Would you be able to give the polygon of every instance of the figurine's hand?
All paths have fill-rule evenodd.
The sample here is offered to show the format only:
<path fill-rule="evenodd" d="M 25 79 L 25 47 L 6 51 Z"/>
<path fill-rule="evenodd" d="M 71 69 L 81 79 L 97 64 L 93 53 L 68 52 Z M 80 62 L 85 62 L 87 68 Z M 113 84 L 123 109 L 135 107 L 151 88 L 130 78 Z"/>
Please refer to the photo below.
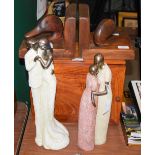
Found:
<path fill-rule="evenodd" d="M 94 97 L 93 91 L 91 91 L 91 101 L 93 101 L 93 95 Z"/>
<path fill-rule="evenodd" d="M 96 107 L 94 96 L 94 93 L 96 92 L 92 91 L 91 94 L 91 100 L 94 107 Z"/>
<path fill-rule="evenodd" d="M 54 74 L 54 70 L 52 68 L 51 74 L 53 75 Z"/>
<path fill-rule="evenodd" d="M 35 62 L 41 57 L 37 56 L 34 58 L 34 62 Z"/>

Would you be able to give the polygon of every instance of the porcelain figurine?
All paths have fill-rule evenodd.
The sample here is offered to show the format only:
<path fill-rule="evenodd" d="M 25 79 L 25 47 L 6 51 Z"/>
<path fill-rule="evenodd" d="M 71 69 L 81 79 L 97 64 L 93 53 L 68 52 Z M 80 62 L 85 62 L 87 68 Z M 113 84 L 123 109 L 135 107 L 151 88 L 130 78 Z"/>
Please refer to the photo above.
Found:
<path fill-rule="evenodd" d="M 86 151 L 90 151 L 94 149 L 95 139 L 95 132 L 96 114 L 96 109 L 97 105 L 94 103 L 97 103 L 97 98 L 92 97 L 92 92 L 97 93 L 98 91 L 98 84 L 97 77 L 98 69 L 97 65 L 91 65 L 89 69 L 89 73 L 87 74 L 86 83 L 86 87 L 81 98 L 80 106 L 79 110 L 78 129 L 78 145 L 81 149 Z M 105 93 L 104 91 L 103 94 Z"/>
<path fill-rule="evenodd" d="M 102 54 L 99 53 L 94 56 L 94 65 L 95 63 L 98 67 L 98 72 L 97 77 L 99 85 L 99 92 L 105 91 L 106 89 L 107 93 L 107 94 L 100 96 L 98 96 L 98 103 L 96 119 L 95 134 L 95 145 L 100 145 L 105 143 L 107 138 L 107 134 L 109 122 L 111 109 L 112 99 L 111 83 L 112 75 L 111 71 L 109 67 L 105 62 L 104 64 L 104 58 Z"/>
<path fill-rule="evenodd" d="M 87 74 L 86 83 L 86 87 L 84 91 L 81 99 L 79 111 L 78 128 L 78 146 L 82 149 L 86 151 L 89 151 L 94 149 L 95 131 L 96 112 L 96 105 L 95 107 L 92 103 L 91 96 L 91 92 L 93 91 L 97 91 L 98 87 L 97 78 L 96 79 L 97 71 L 97 66 L 95 65 L 91 65 L 89 69 L 91 71 Z"/>
<path fill-rule="evenodd" d="M 58 150 L 66 147 L 69 143 L 69 133 L 67 129 L 59 122 L 55 119 L 54 114 L 54 109 L 56 90 L 56 78 L 54 73 L 54 69 L 52 53 L 52 42 L 50 45 L 46 38 L 42 38 L 37 42 L 39 46 L 37 47 L 39 48 L 32 48 L 35 44 L 31 46 L 30 50 L 26 53 L 25 58 L 25 62 L 26 70 L 28 71 L 29 75 L 29 85 L 31 88 L 33 100 L 35 115 L 35 119 L 36 133 L 35 142 L 38 146 L 42 146 L 46 149 Z"/>

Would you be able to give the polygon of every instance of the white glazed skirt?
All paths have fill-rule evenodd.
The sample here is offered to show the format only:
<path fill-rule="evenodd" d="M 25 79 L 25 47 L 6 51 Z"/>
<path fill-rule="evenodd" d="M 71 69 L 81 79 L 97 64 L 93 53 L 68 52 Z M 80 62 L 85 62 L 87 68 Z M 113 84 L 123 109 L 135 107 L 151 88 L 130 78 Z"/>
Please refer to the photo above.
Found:
<path fill-rule="evenodd" d="M 54 108 L 56 89 L 56 80 L 55 75 L 47 75 L 46 71 L 43 77 L 43 81 L 42 85 L 38 88 L 31 88 L 32 90 L 33 102 L 34 104 L 35 116 L 36 134 L 35 141 L 38 146 L 42 146 L 46 149 L 58 150 L 66 147 L 69 143 L 69 134 L 67 129 L 59 122 L 54 118 Z"/>
<path fill-rule="evenodd" d="M 107 133 L 109 122 L 111 109 L 112 97 L 112 92 L 110 87 L 108 88 L 109 90 L 107 95 L 99 96 L 98 99 L 98 105 L 96 118 L 95 135 L 95 145 L 101 145 L 105 143 L 107 138 Z M 107 112 L 107 106 L 109 106 L 109 110 Z M 102 91 L 101 89 L 100 91 Z"/>

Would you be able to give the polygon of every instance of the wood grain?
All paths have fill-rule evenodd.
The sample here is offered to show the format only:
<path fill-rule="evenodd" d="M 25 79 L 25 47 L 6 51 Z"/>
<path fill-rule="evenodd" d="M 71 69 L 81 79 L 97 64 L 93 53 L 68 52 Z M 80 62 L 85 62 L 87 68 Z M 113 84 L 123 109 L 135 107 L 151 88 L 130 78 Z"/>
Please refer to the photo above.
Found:
<path fill-rule="evenodd" d="M 88 72 L 89 65 L 93 63 L 93 60 L 81 62 L 73 62 L 70 60 L 55 60 L 54 62 L 55 66 L 55 70 L 57 82 L 57 87 L 55 105 L 55 115 L 58 120 L 65 122 L 77 122 L 78 119 L 79 107 L 80 102 L 82 94 L 85 88 L 86 79 L 86 75 Z M 106 61 L 111 69 L 112 73 L 112 87 L 113 97 L 112 104 L 111 121 L 115 123 L 118 123 L 120 114 L 122 98 L 124 81 L 125 75 L 125 70 L 126 66 L 125 65 L 125 61 L 113 61 L 107 60 L 109 61 Z M 33 108 L 33 102 L 31 96 L 31 102 Z M 34 116 L 34 111 L 33 114 Z"/>
<path fill-rule="evenodd" d="M 119 33 L 118 34 L 117 36 L 113 35 L 109 36 L 102 44 L 100 41 L 101 46 L 96 45 L 94 41 L 95 37 L 94 32 L 90 32 L 90 20 L 89 9 L 88 5 L 84 4 L 79 4 L 79 49 L 84 59 L 93 59 L 93 56 L 97 53 L 101 53 L 104 55 L 105 59 L 131 60 L 135 58 L 134 46 L 132 44 L 128 34 L 129 34 L 128 31 L 130 29 L 120 28 L 116 28 L 115 32 Z M 127 46 L 130 48 L 128 49 L 118 49 L 118 46 Z M 100 30 L 99 28 L 98 32 L 101 32 L 103 28 L 103 26 L 100 26 Z M 105 31 L 104 35 L 106 33 Z"/>
<path fill-rule="evenodd" d="M 130 146 L 130 147 L 126 145 L 124 140 L 123 135 L 120 124 L 118 125 L 110 124 L 108 132 L 107 140 L 106 144 L 98 146 L 95 146 L 94 150 L 93 151 L 85 152 L 78 148 L 77 143 L 77 123 L 66 123 L 64 124 L 67 128 L 69 130 L 70 136 L 70 144 L 64 149 L 56 151 L 50 150 L 46 150 L 42 147 L 38 147 L 35 143 L 34 141 L 35 135 L 35 128 L 34 121 L 31 117 L 31 114 L 28 122 L 23 140 L 22 147 L 21 145 L 20 155 L 76 155 L 74 154 L 79 153 L 82 155 L 139 155 L 141 154 L 141 150 L 140 146 Z"/>
<path fill-rule="evenodd" d="M 90 34 L 90 39 L 89 48 L 85 48 L 79 47 L 83 49 L 82 51 L 82 55 L 84 59 L 93 59 L 93 56 L 97 53 L 102 53 L 104 55 L 105 59 L 125 60 L 133 60 L 135 57 L 135 49 L 130 40 L 129 37 L 126 32 L 122 32 L 126 30 L 122 30 L 121 32 L 118 28 L 118 31 L 115 31 L 120 33 L 120 36 L 112 36 L 108 39 L 105 42 L 102 46 L 97 46 L 94 44 L 93 37 L 93 33 Z M 127 46 L 130 48 L 128 49 L 118 49 L 118 46 Z M 82 38 L 84 37 L 82 36 L 81 36 Z"/>
<path fill-rule="evenodd" d="M 50 34 L 50 37 L 48 33 L 48 40 L 52 42 L 54 47 L 53 54 L 55 59 L 56 58 L 73 58 L 78 52 L 76 48 L 77 35 L 76 20 L 76 4 L 72 3 L 66 9 L 65 21 L 63 31 L 63 37 L 59 37 L 59 34 L 61 33 L 57 33 L 55 32 L 57 31 L 53 31 L 55 35 Z M 26 41 L 24 40 L 23 40 L 20 46 L 19 51 L 19 58 L 22 59 L 23 59 L 25 55 L 28 50 L 26 45 Z M 32 30 L 32 32 L 33 36 L 37 37 L 39 35 L 40 38 L 47 35 L 44 31 L 44 29 L 42 29 L 39 28 L 41 27 L 36 27 L 35 31 Z M 42 23 L 46 22 L 46 26 L 50 31 L 49 27 L 53 25 L 51 25 L 51 20 L 45 20 L 46 18 L 45 16 L 45 18 Z M 41 30 L 37 33 L 37 36 L 35 36 L 35 32 L 34 35 L 33 32 L 34 32 L 38 31 L 39 29 Z M 52 17 L 52 15 L 47 15 L 47 17 Z M 58 29 L 59 25 L 54 28 Z M 56 34 L 57 34 L 57 37 L 55 39 Z M 48 21 L 48 25 L 47 23 Z M 41 24 L 40 22 L 39 24 Z M 29 34 L 28 35 L 29 37 Z"/>

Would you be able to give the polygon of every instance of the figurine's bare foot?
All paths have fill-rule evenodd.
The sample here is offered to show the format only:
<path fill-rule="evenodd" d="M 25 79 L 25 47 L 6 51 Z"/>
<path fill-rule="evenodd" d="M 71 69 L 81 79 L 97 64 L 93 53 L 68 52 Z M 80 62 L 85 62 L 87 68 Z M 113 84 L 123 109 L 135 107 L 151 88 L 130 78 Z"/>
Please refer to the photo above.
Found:
<path fill-rule="evenodd" d="M 35 142 L 39 147 L 42 146 L 42 140 L 36 139 L 35 137 Z"/>
<path fill-rule="evenodd" d="M 107 140 L 106 139 L 103 141 L 95 141 L 95 145 L 101 145 L 105 144 Z"/>

